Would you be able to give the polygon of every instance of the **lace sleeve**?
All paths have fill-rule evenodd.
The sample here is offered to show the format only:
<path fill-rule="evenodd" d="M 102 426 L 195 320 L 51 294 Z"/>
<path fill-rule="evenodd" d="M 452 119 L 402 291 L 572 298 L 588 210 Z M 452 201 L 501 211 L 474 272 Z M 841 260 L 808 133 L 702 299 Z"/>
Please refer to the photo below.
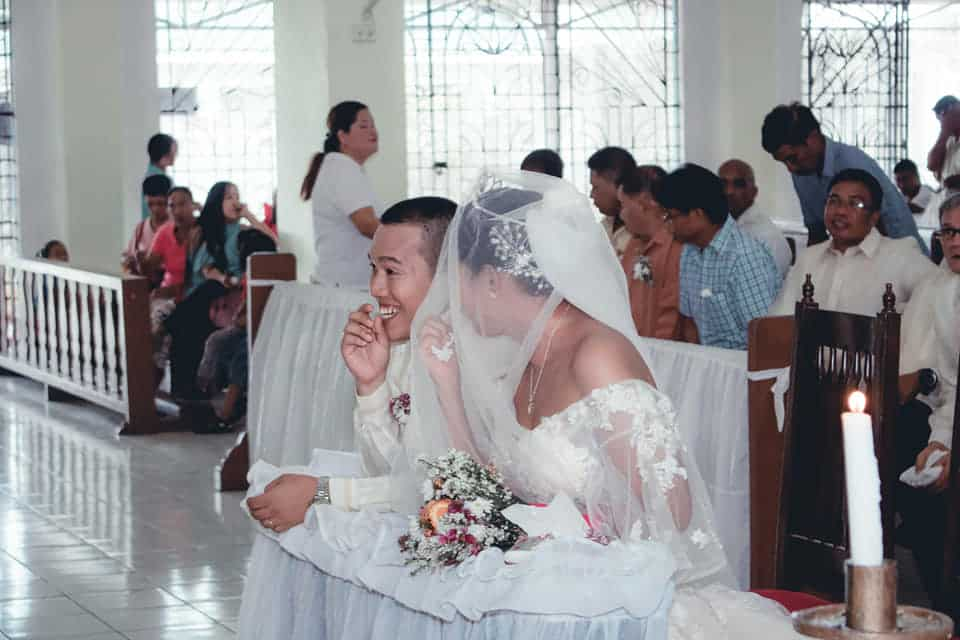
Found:
<path fill-rule="evenodd" d="M 675 412 L 669 399 L 645 383 L 637 380 L 615 384 L 593 392 L 586 408 L 593 413 L 591 433 L 601 459 L 606 461 L 599 471 L 603 476 L 592 483 L 586 494 L 587 515 L 597 533 L 635 540 L 653 540 L 664 543 L 672 550 L 678 567 L 678 584 L 729 579 L 725 556 L 716 532 L 712 511 L 704 484 L 678 430 Z"/>

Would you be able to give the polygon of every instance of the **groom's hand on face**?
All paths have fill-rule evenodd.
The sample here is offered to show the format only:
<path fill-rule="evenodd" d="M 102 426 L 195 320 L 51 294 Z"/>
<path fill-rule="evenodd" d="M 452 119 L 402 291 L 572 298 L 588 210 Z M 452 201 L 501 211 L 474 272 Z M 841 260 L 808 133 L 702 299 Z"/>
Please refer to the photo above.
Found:
<path fill-rule="evenodd" d="M 373 305 L 366 304 L 350 314 L 342 339 L 341 350 L 345 363 L 356 380 L 357 390 L 360 395 L 369 395 L 385 382 L 390 353 L 390 346 L 384 326 L 383 319 L 378 315 L 372 319 Z"/>
<path fill-rule="evenodd" d="M 284 474 L 267 485 L 263 494 L 248 499 L 247 504 L 253 518 L 265 527 L 281 533 L 292 527 L 302 523 L 317 491 L 318 481 L 316 477 L 296 474 Z"/>

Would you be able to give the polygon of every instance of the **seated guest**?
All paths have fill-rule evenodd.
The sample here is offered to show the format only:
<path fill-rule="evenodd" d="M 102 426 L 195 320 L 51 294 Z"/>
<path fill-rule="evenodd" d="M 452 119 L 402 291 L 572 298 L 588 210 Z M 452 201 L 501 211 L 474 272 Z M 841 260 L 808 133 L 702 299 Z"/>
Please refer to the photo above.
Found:
<path fill-rule="evenodd" d="M 914 162 L 908 159 L 903 159 L 896 164 L 894 172 L 896 184 L 919 224 L 921 216 L 935 192 L 929 187 L 921 183 L 917 166 Z"/>
<path fill-rule="evenodd" d="M 793 315 L 796 303 L 802 296 L 802 288 L 806 275 L 810 274 L 815 288 L 814 297 L 822 309 L 872 316 L 882 310 L 882 298 L 886 283 L 892 283 L 899 310 L 907 303 L 915 287 L 936 268 L 911 238 L 892 239 L 882 236 L 876 229 L 884 196 L 881 186 L 871 173 L 857 169 L 845 169 L 832 178 L 823 218 L 830 236 L 829 242 L 805 248 L 798 253 L 796 264 L 791 268 L 779 297 L 769 311 L 769 315 Z"/>
<path fill-rule="evenodd" d="M 380 312 L 372 318 L 373 305 L 365 305 L 351 315 L 343 336 L 342 353 L 347 366 L 356 380 L 357 404 L 354 420 L 365 472 L 371 477 L 386 474 L 402 434 L 398 421 L 391 416 L 391 400 L 409 393 L 409 367 L 412 355 L 409 349 L 411 323 L 431 284 L 443 243 L 443 237 L 456 209 L 456 204 L 443 198 L 421 197 L 399 202 L 386 211 L 374 236 L 370 257 L 372 268 L 370 291 L 377 300 Z M 285 474 L 271 483 L 263 494 L 248 501 L 252 516 L 265 527 L 281 532 L 302 522 L 317 493 L 322 480 L 310 475 Z M 382 493 L 363 490 L 377 487 L 376 483 L 357 482 L 350 493 L 343 491 L 350 482 L 346 479 L 322 478 L 328 501 L 345 509 L 357 509 L 363 506 L 364 494 L 372 501 L 386 501 Z"/>
<path fill-rule="evenodd" d="M 765 214 L 754 207 L 755 200 L 758 192 L 752 167 L 742 160 L 731 159 L 721 165 L 718 172 L 730 210 L 731 215 L 743 231 L 760 241 L 768 248 L 776 263 L 782 279 L 786 276 L 792 261 L 792 252 L 784 234 Z"/>
<path fill-rule="evenodd" d="M 275 240 L 273 232 L 253 216 L 245 204 L 240 201 L 238 188 L 230 182 L 218 182 L 212 187 L 188 241 L 183 300 L 163 323 L 172 338 L 171 353 L 171 387 L 175 396 L 187 399 L 198 397 L 195 380 L 205 341 L 215 328 L 210 319 L 210 305 L 216 299 L 231 293 L 233 299 L 238 306 L 240 292 L 238 288 L 244 267 L 240 259 L 237 237 L 241 229 L 240 219 L 245 218 L 252 226 Z"/>
<path fill-rule="evenodd" d="M 883 205 L 879 213 L 887 236 L 896 238 L 912 236 L 926 253 L 926 247 L 918 232 L 913 215 L 895 187 L 873 158 L 858 148 L 831 140 L 822 133 L 819 123 L 809 108 L 797 103 L 776 106 L 765 118 L 762 127 L 762 147 L 777 161 L 783 163 L 791 174 L 794 188 L 801 205 L 805 225 L 808 230 L 808 246 L 825 241 L 827 237 L 824 219 L 824 207 L 833 178 L 845 169 L 856 168 L 867 172 L 874 176 L 883 193 Z"/>
<path fill-rule="evenodd" d="M 662 209 L 652 194 L 662 177 L 656 172 L 641 167 L 630 172 L 622 179 L 618 193 L 624 226 L 632 235 L 625 248 L 621 261 L 627 279 L 632 316 L 639 336 L 673 340 L 681 340 L 681 328 L 679 310 L 679 282 L 680 258 L 683 246 L 677 242 L 663 217 Z"/>
<path fill-rule="evenodd" d="M 560 156 L 554 151 L 550 149 L 538 149 L 528 154 L 522 162 L 520 170 L 541 173 L 559 178 L 563 178 L 563 169 L 564 165 Z"/>
<path fill-rule="evenodd" d="M 618 257 L 621 256 L 631 234 L 625 229 L 619 216 L 620 204 L 617 195 L 617 188 L 622 177 L 637 166 L 635 160 L 628 151 L 619 147 L 605 147 L 592 155 L 588 160 L 591 187 L 590 196 L 594 204 L 603 216 L 602 225 L 610 238 Z"/>
<path fill-rule="evenodd" d="M 218 433 L 224 433 L 232 430 L 234 424 L 245 415 L 248 374 L 248 345 L 246 323 L 246 273 L 240 283 L 244 301 L 234 313 L 229 325 L 214 331 L 206 341 L 203 356 L 197 372 L 198 386 L 210 394 L 224 390 L 222 406 L 214 410 L 215 419 L 209 430 Z M 255 229 L 247 229 L 239 233 L 238 241 L 241 260 L 244 265 L 251 254 L 276 252 L 275 240 Z"/>
<path fill-rule="evenodd" d="M 54 261 L 65 262 L 69 262 L 69 253 L 64 243 L 56 239 L 48 241 L 37 253 L 36 257 Z"/>
<path fill-rule="evenodd" d="M 160 285 L 151 292 L 151 330 L 154 346 L 154 363 L 157 370 L 156 382 L 158 386 L 168 363 L 171 340 L 163 323 L 172 312 L 182 295 L 186 265 L 186 247 L 195 223 L 193 194 L 187 187 L 175 187 L 168 193 L 167 204 L 171 219 L 157 231 L 147 256 L 143 263 L 145 273 Z"/>
<path fill-rule="evenodd" d="M 958 619 L 960 615 L 960 602 L 949 602 L 948 595 L 940 591 L 943 568 L 944 535 L 946 530 L 946 503 L 943 491 L 948 486 L 957 381 L 957 365 L 960 352 L 960 333 L 957 329 L 957 319 L 960 315 L 960 195 L 955 194 L 942 203 L 940 228 L 945 258 L 940 266 L 918 285 L 906 307 L 902 320 L 900 367 L 902 399 L 906 400 L 897 416 L 896 443 L 898 474 L 911 467 L 923 471 L 928 466 L 936 471 L 916 488 L 899 481 L 896 502 L 902 521 L 897 541 L 912 548 L 922 581 L 935 608 Z M 930 463 L 934 454 L 944 456 L 938 461 Z"/>
<path fill-rule="evenodd" d="M 196 219 L 193 214 L 195 206 L 191 191 L 186 187 L 174 187 L 168 192 L 167 204 L 170 220 L 157 231 L 143 264 L 148 274 L 157 274 L 161 276 L 160 286 L 151 294 L 157 298 L 177 299 L 181 296 L 185 275 L 187 245 L 193 231 Z"/>
<path fill-rule="evenodd" d="M 147 276 L 143 263 L 149 251 L 156 233 L 168 220 L 168 193 L 173 185 L 171 181 L 165 174 L 147 176 L 142 183 L 142 196 L 150 215 L 137 224 L 126 249 L 122 255 L 122 267 L 125 274 Z"/>
<path fill-rule="evenodd" d="M 748 324 L 752 319 L 763 315 L 779 291 L 781 280 L 775 261 L 767 248 L 759 241 L 742 231 L 730 215 L 722 184 L 717 176 L 702 166 L 688 164 L 666 176 L 656 192 L 657 201 L 666 211 L 665 216 L 671 225 L 675 238 L 684 244 L 680 266 L 680 313 L 694 322 L 701 344 L 734 349 L 746 349 Z"/>

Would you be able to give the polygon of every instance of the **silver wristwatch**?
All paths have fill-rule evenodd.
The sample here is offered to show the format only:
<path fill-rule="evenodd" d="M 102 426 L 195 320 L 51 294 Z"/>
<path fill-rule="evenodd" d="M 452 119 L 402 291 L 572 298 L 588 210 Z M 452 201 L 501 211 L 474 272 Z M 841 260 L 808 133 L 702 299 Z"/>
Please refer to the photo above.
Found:
<path fill-rule="evenodd" d="M 330 491 L 330 477 L 318 477 L 317 490 L 311 502 L 312 505 L 317 505 L 322 504 L 327 505 L 331 504 Z"/>

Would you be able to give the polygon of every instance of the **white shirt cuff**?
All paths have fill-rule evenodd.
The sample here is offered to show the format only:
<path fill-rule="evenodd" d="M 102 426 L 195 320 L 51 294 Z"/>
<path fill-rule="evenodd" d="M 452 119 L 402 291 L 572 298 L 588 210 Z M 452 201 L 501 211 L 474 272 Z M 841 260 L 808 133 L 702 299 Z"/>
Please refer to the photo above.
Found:
<path fill-rule="evenodd" d="M 390 396 L 387 383 L 384 382 L 372 393 L 368 395 L 357 395 L 357 411 L 361 417 L 367 417 L 374 413 L 379 413 L 389 409 L 388 405 L 390 400 Z"/>

